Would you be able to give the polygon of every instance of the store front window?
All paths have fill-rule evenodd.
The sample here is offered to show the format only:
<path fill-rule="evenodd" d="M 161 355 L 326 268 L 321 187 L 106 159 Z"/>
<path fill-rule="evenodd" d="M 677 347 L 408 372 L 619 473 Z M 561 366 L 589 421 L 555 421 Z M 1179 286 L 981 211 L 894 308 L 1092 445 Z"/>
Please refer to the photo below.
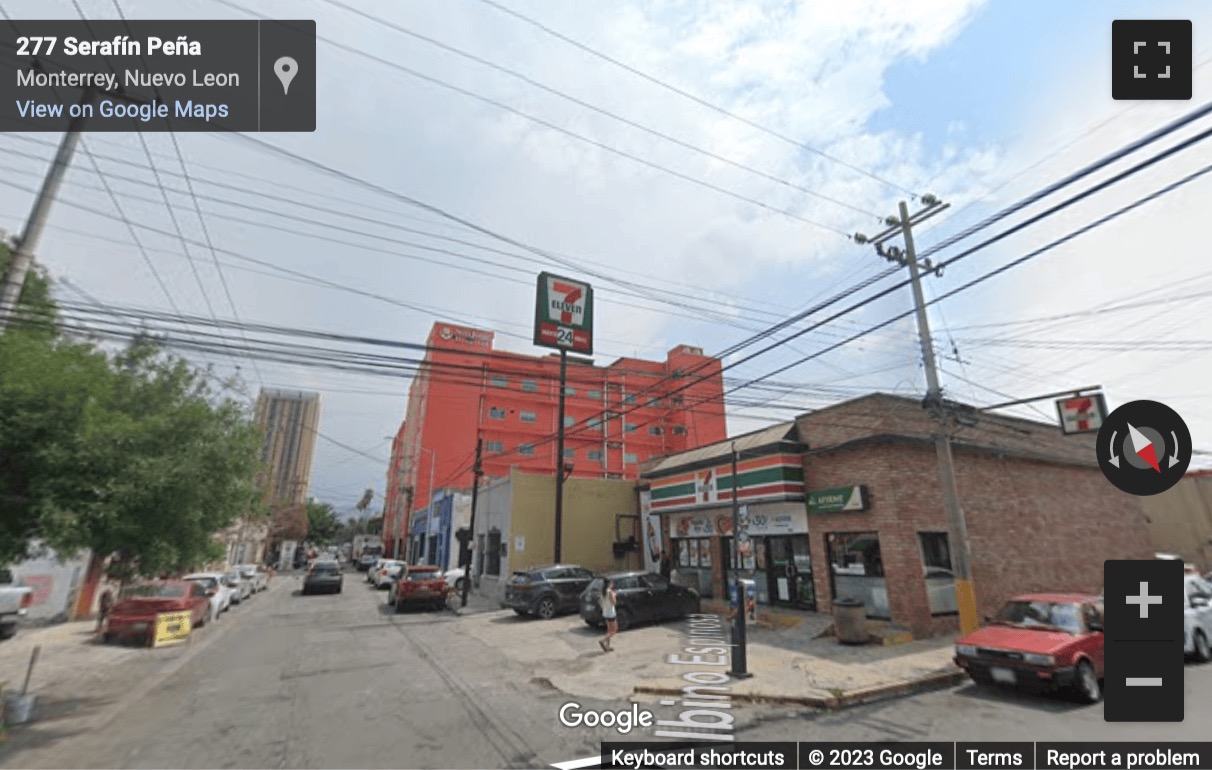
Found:
<path fill-rule="evenodd" d="M 725 586 L 732 586 L 738 577 L 755 580 L 758 604 L 770 604 L 769 582 L 766 571 L 766 549 L 765 538 L 753 538 L 741 543 L 741 552 L 738 557 L 736 541 L 732 537 L 721 538 L 721 552 L 724 563 Z M 738 576 L 738 565 L 740 570 Z"/>
<path fill-rule="evenodd" d="M 919 532 L 919 538 L 923 560 L 924 579 L 931 615 L 958 615 L 958 605 L 955 590 L 955 584 L 947 534 L 939 532 Z"/>
<path fill-rule="evenodd" d="M 854 533 L 827 533 L 826 546 L 830 561 L 832 595 L 834 600 L 846 598 L 855 599 L 864 603 L 869 617 L 880 619 L 891 619 L 886 583 L 878 534 L 874 532 L 858 532 Z"/>
<path fill-rule="evenodd" d="M 751 538 L 744 554 L 743 577 L 756 580 L 759 602 L 810 610 L 817 609 L 807 534 L 779 536 L 759 536 Z M 729 586 L 736 577 L 733 565 L 738 562 L 732 538 L 724 538 L 723 545 L 726 566 L 725 573 Z"/>
<path fill-rule="evenodd" d="M 678 584 L 694 588 L 705 598 L 714 598 L 712 575 L 712 538 L 683 538 L 672 540 L 675 554 Z"/>

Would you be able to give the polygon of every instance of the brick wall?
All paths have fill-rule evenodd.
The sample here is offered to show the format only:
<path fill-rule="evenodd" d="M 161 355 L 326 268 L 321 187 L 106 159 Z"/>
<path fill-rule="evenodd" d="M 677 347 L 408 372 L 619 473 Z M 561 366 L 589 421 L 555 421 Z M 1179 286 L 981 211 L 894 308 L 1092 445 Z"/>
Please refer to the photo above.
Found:
<path fill-rule="evenodd" d="M 1096 467 L 1068 466 L 1010 458 L 957 449 L 955 455 L 960 497 L 968 525 L 974 579 L 981 616 L 993 613 L 1007 597 L 1019 593 L 1048 590 L 1101 591 L 1103 560 L 1107 558 L 1151 558 L 1153 549 L 1139 501 L 1112 488 Z M 938 476 L 937 459 L 933 445 L 904 443 L 877 445 L 808 455 L 804 464 L 810 489 L 866 483 L 870 490 L 872 507 L 868 512 L 810 515 L 809 529 L 819 610 L 831 611 L 830 575 L 825 532 L 878 531 L 893 622 L 909 625 L 917 636 L 948 634 L 959 626 L 955 616 L 931 617 L 924 582 L 918 532 L 947 530 Z"/>

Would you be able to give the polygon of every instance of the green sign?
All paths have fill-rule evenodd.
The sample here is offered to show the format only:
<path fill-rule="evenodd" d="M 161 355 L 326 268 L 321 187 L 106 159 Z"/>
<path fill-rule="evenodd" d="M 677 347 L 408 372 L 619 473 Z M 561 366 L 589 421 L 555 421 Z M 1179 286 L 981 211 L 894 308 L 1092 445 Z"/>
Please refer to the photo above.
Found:
<path fill-rule="evenodd" d="M 534 339 L 535 345 L 591 355 L 593 351 L 593 289 L 588 283 L 543 272 L 538 277 Z"/>
<path fill-rule="evenodd" d="M 806 505 L 808 513 L 829 513 L 853 511 L 866 511 L 869 507 L 869 496 L 866 486 L 859 485 L 811 491 L 807 494 Z"/>

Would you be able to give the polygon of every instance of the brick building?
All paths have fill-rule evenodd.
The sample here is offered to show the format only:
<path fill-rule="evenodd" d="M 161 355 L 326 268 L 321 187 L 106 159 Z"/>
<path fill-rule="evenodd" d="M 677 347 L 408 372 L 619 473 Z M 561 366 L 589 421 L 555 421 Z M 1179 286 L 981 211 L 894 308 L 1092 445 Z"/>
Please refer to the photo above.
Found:
<path fill-rule="evenodd" d="M 484 440 L 483 471 L 487 478 L 506 478 L 514 468 L 526 473 L 555 475 L 557 447 L 559 354 L 535 356 L 493 350 L 493 332 L 436 322 L 431 331 L 424 362 L 411 384 L 406 416 L 395 441 L 385 497 L 384 542 L 392 553 L 406 536 L 409 513 L 423 510 L 436 490 L 471 488 L 477 436 Z M 581 357 L 569 356 L 566 381 L 566 441 L 564 462 L 572 465 L 571 478 L 636 479 L 640 462 L 725 438 L 726 431 L 720 362 L 697 348 L 682 344 L 669 352 L 663 362 L 623 357 L 603 367 Z"/>
<path fill-rule="evenodd" d="M 907 626 L 918 636 L 948 633 L 957 628 L 949 543 L 933 438 L 938 425 L 918 400 L 877 393 L 807 414 L 765 432 L 767 440 L 753 443 L 742 455 L 746 462 L 780 465 L 793 444 L 801 445 L 803 486 L 798 511 L 792 508 L 796 498 L 792 472 L 782 471 L 788 478 L 780 496 L 762 505 L 781 517 L 762 516 L 761 525 L 768 531 L 755 538 L 745 567 L 758 582 L 759 602 L 830 612 L 834 598 L 855 597 L 867 605 L 868 615 Z M 1139 500 L 1116 490 L 1097 469 L 1092 434 L 1066 436 L 1055 425 L 971 411 L 952 434 L 960 500 L 966 517 L 980 615 L 991 614 L 1010 595 L 1041 590 L 1097 592 L 1101 589 L 1103 561 L 1112 558 L 1152 558 L 1153 548 Z M 717 445 L 714 459 L 697 459 L 699 468 L 715 464 L 717 492 L 661 514 L 660 500 L 667 499 L 669 480 L 694 469 L 695 455 L 711 455 L 710 447 L 664 459 L 645 468 L 643 510 L 659 517 L 664 544 L 682 571 L 688 556 L 706 551 L 713 590 L 721 596 L 725 578 L 735 560 L 730 534 L 731 470 L 722 464 L 730 458 L 727 442 Z M 749 486 L 743 465 L 740 473 L 741 503 Z M 762 506 L 749 502 L 751 522 Z M 691 549 L 678 541 L 689 536 L 697 541 Z"/>

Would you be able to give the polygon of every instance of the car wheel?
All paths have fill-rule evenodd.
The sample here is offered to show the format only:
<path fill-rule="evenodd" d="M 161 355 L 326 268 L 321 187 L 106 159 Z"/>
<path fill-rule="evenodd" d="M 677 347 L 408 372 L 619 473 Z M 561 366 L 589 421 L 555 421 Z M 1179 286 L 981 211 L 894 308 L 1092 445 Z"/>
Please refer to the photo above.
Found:
<path fill-rule="evenodd" d="M 617 612 L 617 627 L 620 632 L 627 630 L 633 626 L 633 619 L 630 611 L 625 609 L 619 609 Z"/>
<path fill-rule="evenodd" d="M 1097 676 L 1092 665 L 1088 661 L 1084 660 L 1077 665 L 1075 690 L 1083 703 L 1096 703 L 1101 699 L 1102 693 Z"/>
<path fill-rule="evenodd" d="M 17 632 L 17 625 L 14 623 L 5 623 L 0 625 L 0 639 L 9 639 L 14 637 Z"/>
<path fill-rule="evenodd" d="M 596 627 L 600 626 L 600 622 L 592 620 L 588 618 L 582 618 L 585 624 L 591 627 Z"/>
<path fill-rule="evenodd" d="M 1212 649 L 1206 636 L 1202 630 L 1196 630 L 1194 637 L 1194 648 L 1196 660 L 1202 663 L 1205 663 L 1212 659 Z"/>
<path fill-rule="evenodd" d="M 554 597 L 548 596 L 541 598 L 536 607 L 536 614 L 541 618 L 545 620 L 550 620 L 555 616 L 558 608 Z"/>
<path fill-rule="evenodd" d="M 466 585 L 466 578 L 458 578 L 455 582 L 454 586 L 456 591 L 462 593 Z"/>

